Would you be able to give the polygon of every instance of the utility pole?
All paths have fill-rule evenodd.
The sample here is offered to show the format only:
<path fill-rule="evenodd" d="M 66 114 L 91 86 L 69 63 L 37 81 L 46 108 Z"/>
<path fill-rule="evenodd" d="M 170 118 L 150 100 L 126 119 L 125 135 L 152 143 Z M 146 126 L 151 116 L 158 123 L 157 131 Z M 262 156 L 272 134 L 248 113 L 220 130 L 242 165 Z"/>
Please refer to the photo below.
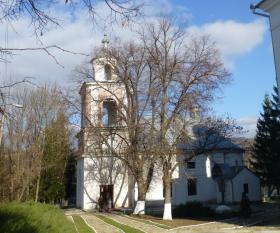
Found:
<path fill-rule="evenodd" d="M 0 92 L 2 104 L 2 108 L 0 105 L 0 115 L 1 113 L 0 120 L 0 147 L 2 144 L 2 140 L 4 128 L 4 117 L 5 119 L 4 113 L 5 115 L 4 106 L 4 97 L 2 92 Z"/>
<path fill-rule="evenodd" d="M 0 108 L 1 117 L 0 120 L 0 147 L 2 143 L 2 139 L 4 128 L 4 114 L 2 110 L 2 108 Z"/>

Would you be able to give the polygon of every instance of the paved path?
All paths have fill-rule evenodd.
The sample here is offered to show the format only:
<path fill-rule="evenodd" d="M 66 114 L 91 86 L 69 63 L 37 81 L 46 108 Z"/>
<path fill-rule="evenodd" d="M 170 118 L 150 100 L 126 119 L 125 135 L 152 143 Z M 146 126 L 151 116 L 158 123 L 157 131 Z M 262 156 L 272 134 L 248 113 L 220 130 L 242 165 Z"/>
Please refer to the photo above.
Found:
<path fill-rule="evenodd" d="M 92 214 L 85 214 L 80 216 L 91 226 L 95 229 L 96 233 L 123 233 L 123 231 L 111 225 L 106 223 Z"/>
<path fill-rule="evenodd" d="M 136 228 L 143 231 L 147 233 L 163 233 L 168 232 L 168 231 L 162 228 L 149 224 L 144 223 L 139 221 L 134 220 L 130 218 L 121 216 L 120 215 L 112 214 L 106 214 L 108 215 L 103 215 L 114 220 L 117 222 Z"/>
<path fill-rule="evenodd" d="M 263 233 L 273 233 L 280 232 L 280 228 L 271 226 L 255 226 L 256 224 L 266 220 L 274 218 L 275 219 L 280 218 L 280 212 L 273 212 L 270 211 L 262 214 L 255 215 L 248 220 L 245 224 L 251 227 L 243 227 L 243 222 L 241 218 L 236 218 L 229 220 L 213 222 L 205 223 L 189 226 L 184 226 L 172 229 L 164 229 L 150 224 L 135 220 L 131 218 L 119 215 L 113 214 L 100 214 L 112 219 L 117 222 L 136 228 L 143 231 L 147 233 L 213 233 L 256 233 L 254 232 Z M 91 213 L 81 214 L 85 221 L 95 229 L 97 233 L 119 233 L 123 232 L 119 229 L 106 223 Z"/>
<path fill-rule="evenodd" d="M 192 232 L 207 233 L 213 232 L 218 233 L 229 233 L 233 232 L 235 233 L 264 232 L 266 233 L 271 232 L 280 232 L 280 228 L 268 227 L 257 227 L 253 226 L 255 225 L 269 219 L 277 217 L 280 217 L 280 213 L 278 212 L 268 212 L 266 213 L 260 214 L 253 216 L 248 220 L 244 223 L 246 227 L 243 227 L 243 220 L 239 218 L 235 218 L 231 220 L 221 221 L 215 222 L 213 223 L 199 224 L 195 226 L 188 227 L 188 226 L 175 229 L 171 230 L 170 233 L 188 233 Z"/>
<path fill-rule="evenodd" d="M 66 209 L 65 208 L 64 213 L 66 216 L 77 215 L 81 215 L 85 213 L 86 213 L 86 212 L 76 208 L 69 208 L 71 209 Z"/>

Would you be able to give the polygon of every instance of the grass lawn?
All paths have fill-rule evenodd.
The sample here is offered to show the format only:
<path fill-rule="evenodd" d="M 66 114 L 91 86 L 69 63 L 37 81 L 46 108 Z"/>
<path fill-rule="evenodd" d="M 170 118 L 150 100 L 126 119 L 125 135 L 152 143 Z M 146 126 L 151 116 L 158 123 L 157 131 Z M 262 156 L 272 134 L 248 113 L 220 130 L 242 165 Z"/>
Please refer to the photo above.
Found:
<path fill-rule="evenodd" d="M 176 219 L 176 218 L 172 220 L 164 220 L 161 218 L 156 217 L 147 215 L 131 215 L 130 217 L 137 219 L 141 221 L 147 221 L 147 223 L 152 223 L 160 227 L 167 229 L 183 226 L 194 225 L 209 222 L 209 220 L 202 220 L 187 218 L 189 219 Z"/>
<path fill-rule="evenodd" d="M 104 216 L 98 215 L 95 216 L 97 217 L 105 222 L 118 228 L 122 230 L 126 233 L 144 233 L 143 231 L 130 227 L 130 226 L 119 223 L 111 219 Z"/>
<path fill-rule="evenodd" d="M 82 217 L 81 217 L 77 215 L 74 215 L 72 216 L 74 221 L 79 233 L 95 233 L 95 231 L 86 224 Z"/>
<path fill-rule="evenodd" d="M 172 227 L 165 224 L 160 223 L 156 223 L 158 222 L 152 220 L 152 219 L 140 217 L 140 216 L 135 215 L 127 216 L 129 215 L 124 215 L 122 216 L 127 217 L 139 222 L 142 222 L 147 224 L 152 225 L 165 229 L 171 229 Z"/>
<path fill-rule="evenodd" d="M 0 232 L 3 233 L 67 233 L 76 233 L 76 231 L 73 223 L 66 218 L 62 210 L 54 206 L 40 203 L 26 202 L 28 203 L 14 203 L 2 204 L 0 206 Z"/>

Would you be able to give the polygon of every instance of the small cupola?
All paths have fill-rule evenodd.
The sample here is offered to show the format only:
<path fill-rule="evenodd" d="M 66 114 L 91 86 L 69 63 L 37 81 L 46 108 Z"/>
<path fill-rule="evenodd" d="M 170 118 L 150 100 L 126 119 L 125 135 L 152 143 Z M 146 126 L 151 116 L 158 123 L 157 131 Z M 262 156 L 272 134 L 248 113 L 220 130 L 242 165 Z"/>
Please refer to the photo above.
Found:
<path fill-rule="evenodd" d="M 106 34 L 105 34 L 103 39 L 102 42 L 103 46 L 101 50 L 97 56 L 91 60 L 92 65 L 94 74 L 93 75 L 95 81 L 100 82 L 111 82 L 116 80 L 116 76 L 114 70 L 115 65 L 116 67 L 116 60 L 111 55 L 110 57 L 109 48 L 109 40 Z"/>

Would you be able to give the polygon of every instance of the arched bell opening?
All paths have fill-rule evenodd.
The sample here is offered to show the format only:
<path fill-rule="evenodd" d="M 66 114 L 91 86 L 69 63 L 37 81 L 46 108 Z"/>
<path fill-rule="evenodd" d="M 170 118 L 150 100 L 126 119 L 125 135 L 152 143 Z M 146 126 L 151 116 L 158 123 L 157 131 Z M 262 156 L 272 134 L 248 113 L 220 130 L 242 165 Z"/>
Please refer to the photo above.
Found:
<path fill-rule="evenodd" d="M 102 125 L 106 127 L 111 127 L 116 125 L 117 121 L 117 105 L 115 100 L 111 99 L 107 99 L 103 101 L 102 108 Z"/>
<path fill-rule="evenodd" d="M 112 80 L 112 69 L 110 65 L 108 64 L 106 64 L 104 68 L 105 74 L 105 80 L 108 81 Z"/>

